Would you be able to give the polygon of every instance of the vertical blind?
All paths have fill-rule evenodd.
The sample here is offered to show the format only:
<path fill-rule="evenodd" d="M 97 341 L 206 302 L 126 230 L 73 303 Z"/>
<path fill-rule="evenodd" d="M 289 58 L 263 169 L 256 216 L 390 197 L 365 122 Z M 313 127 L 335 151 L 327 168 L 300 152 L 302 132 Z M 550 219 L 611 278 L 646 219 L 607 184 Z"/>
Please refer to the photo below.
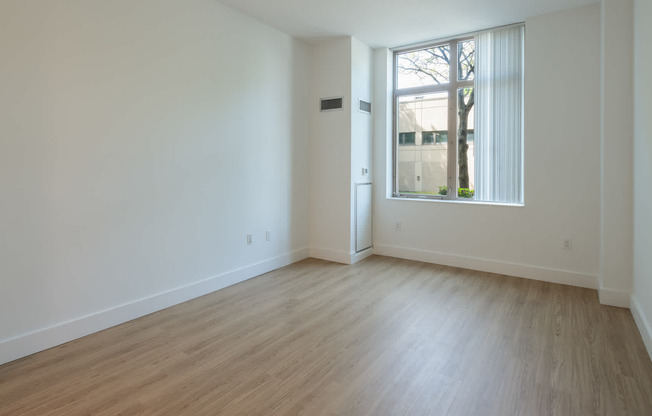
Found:
<path fill-rule="evenodd" d="M 476 34 L 476 69 L 475 92 L 476 109 L 475 152 L 475 200 L 484 201 L 510 203 L 523 203 L 523 115 L 524 25 Z"/>

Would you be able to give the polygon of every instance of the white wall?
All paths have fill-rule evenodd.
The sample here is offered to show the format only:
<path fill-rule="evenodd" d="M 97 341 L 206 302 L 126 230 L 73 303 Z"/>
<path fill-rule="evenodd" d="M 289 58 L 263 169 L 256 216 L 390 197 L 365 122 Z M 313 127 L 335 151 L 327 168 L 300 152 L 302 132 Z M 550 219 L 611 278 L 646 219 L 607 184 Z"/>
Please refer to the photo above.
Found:
<path fill-rule="evenodd" d="M 352 101 L 351 116 L 351 201 L 355 201 L 355 184 L 371 182 L 373 176 L 372 161 L 372 116 L 359 111 L 359 98 L 371 103 L 372 91 L 372 50 L 365 44 L 352 37 L 351 42 L 351 54 L 352 58 L 351 73 L 352 80 L 351 85 L 351 97 Z M 355 221 L 351 221 L 351 240 L 350 245 L 352 253 L 356 251 L 356 236 Z M 351 218 L 355 218 L 355 203 L 351 203 Z M 361 172 L 363 167 L 369 170 L 366 175 Z M 361 216 L 372 213 L 360 213 Z"/>
<path fill-rule="evenodd" d="M 600 144 L 598 119 L 600 114 L 600 8 L 596 5 L 530 19 L 526 23 L 525 114 L 525 207 L 519 207 L 391 199 L 386 197 L 391 186 L 391 165 L 387 162 L 391 132 L 391 104 L 386 103 L 391 85 L 387 81 L 389 53 L 382 49 L 375 52 L 375 101 L 377 105 L 374 148 L 376 169 L 374 247 L 376 253 L 596 288 L 597 284 L 598 246 Z M 560 250 L 564 238 L 572 238 L 572 251 Z M 396 222 L 401 222 L 401 231 L 396 230 Z"/>
<path fill-rule="evenodd" d="M 311 155 L 311 233 L 310 256 L 348 264 L 350 258 L 351 202 L 350 186 L 351 180 L 351 44 L 350 36 L 325 40 L 312 46 L 311 87 L 311 99 L 309 105 L 311 118 L 310 139 L 312 144 Z M 319 98 L 343 97 L 343 110 L 319 112 Z"/>
<path fill-rule="evenodd" d="M 652 72 L 652 52 L 649 43 L 652 38 L 652 28 L 649 23 L 652 19 L 652 0 L 634 0 L 634 9 L 634 83 L 634 171 L 633 178 L 635 190 L 633 200 L 634 205 L 633 258 L 633 291 L 631 309 L 647 347 L 649 353 L 652 358 L 652 215 L 652 146 L 652 91 L 652 82 L 649 77 Z"/>
<path fill-rule="evenodd" d="M 312 50 L 312 79 L 311 120 L 311 168 L 312 182 L 311 205 L 311 235 L 310 256 L 347 264 L 353 263 L 364 257 L 355 253 L 355 182 L 370 182 L 371 174 L 371 117 L 358 111 L 358 99 L 371 100 L 371 48 L 351 36 L 323 40 L 314 44 Z M 320 112 L 318 106 L 320 98 L 343 97 L 343 109 Z M 360 172 L 363 166 L 370 169 L 366 176 Z M 370 249 L 364 256 L 372 254 Z"/>
<path fill-rule="evenodd" d="M 601 10 L 601 186 L 599 290 L 601 303 L 628 308 L 632 287 L 633 201 L 632 173 L 633 157 L 633 97 L 632 0 L 603 0 Z"/>
<path fill-rule="evenodd" d="M 309 186 L 308 99 L 309 49 L 302 43 L 211 0 L 71 1 L 64 2 L 7 0 L 0 2 L 0 234 L 0 363 L 228 285 L 307 256 L 309 240 Z M 254 234 L 254 245 L 246 246 L 245 234 Z M 265 230 L 272 230 L 272 241 L 264 242 Z"/>

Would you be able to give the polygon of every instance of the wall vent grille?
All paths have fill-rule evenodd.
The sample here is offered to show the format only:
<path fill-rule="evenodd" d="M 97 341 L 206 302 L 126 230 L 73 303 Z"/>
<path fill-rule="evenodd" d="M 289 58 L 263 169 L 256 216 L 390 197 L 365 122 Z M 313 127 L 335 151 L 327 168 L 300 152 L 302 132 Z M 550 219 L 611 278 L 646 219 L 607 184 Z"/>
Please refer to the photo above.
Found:
<path fill-rule="evenodd" d="M 360 99 L 359 102 L 359 111 L 369 114 L 371 114 L 371 103 Z"/>
<path fill-rule="evenodd" d="M 342 96 L 337 98 L 328 98 L 320 99 L 320 111 L 325 111 L 338 110 L 343 108 L 343 100 Z"/>

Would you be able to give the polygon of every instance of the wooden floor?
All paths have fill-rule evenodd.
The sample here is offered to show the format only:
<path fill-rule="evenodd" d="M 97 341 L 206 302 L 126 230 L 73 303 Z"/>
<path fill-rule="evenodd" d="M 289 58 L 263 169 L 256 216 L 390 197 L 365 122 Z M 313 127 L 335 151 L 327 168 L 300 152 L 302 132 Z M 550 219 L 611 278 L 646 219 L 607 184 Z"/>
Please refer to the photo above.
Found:
<path fill-rule="evenodd" d="M 351 267 L 309 259 L 203 297 L 23 359 L 0 366 L 0 415 L 411 415 L 652 415 L 652 366 L 629 310 L 599 306 L 596 291 L 396 259 L 373 256 Z"/>

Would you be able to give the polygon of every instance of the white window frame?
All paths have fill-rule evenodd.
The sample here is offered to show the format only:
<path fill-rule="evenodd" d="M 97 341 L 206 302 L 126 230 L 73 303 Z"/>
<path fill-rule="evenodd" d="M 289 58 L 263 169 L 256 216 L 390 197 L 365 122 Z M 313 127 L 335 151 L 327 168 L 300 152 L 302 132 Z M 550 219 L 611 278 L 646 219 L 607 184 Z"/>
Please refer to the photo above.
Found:
<path fill-rule="evenodd" d="M 457 184 L 458 180 L 457 175 L 457 92 L 458 88 L 474 87 L 474 80 L 458 81 L 458 43 L 474 39 L 474 35 L 466 35 L 449 39 L 441 40 L 406 48 L 395 49 L 393 55 L 393 143 L 392 147 L 393 167 L 393 173 L 392 196 L 400 198 L 437 199 L 458 200 Z M 448 92 L 448 119 L 447 186 L 448 190 L 447 195 L 433 195 L 404 193 L 398 192 L 398 159 L 399 145 L 398 134 L 399 100 L 401 96 L 422 95 L 439 92 Z M 405 53 L 446 45 L 450 46 L 449 83 L 398 89 L 398 55 Z M 460 199 L 468 201 L 467 197 Z"/>

